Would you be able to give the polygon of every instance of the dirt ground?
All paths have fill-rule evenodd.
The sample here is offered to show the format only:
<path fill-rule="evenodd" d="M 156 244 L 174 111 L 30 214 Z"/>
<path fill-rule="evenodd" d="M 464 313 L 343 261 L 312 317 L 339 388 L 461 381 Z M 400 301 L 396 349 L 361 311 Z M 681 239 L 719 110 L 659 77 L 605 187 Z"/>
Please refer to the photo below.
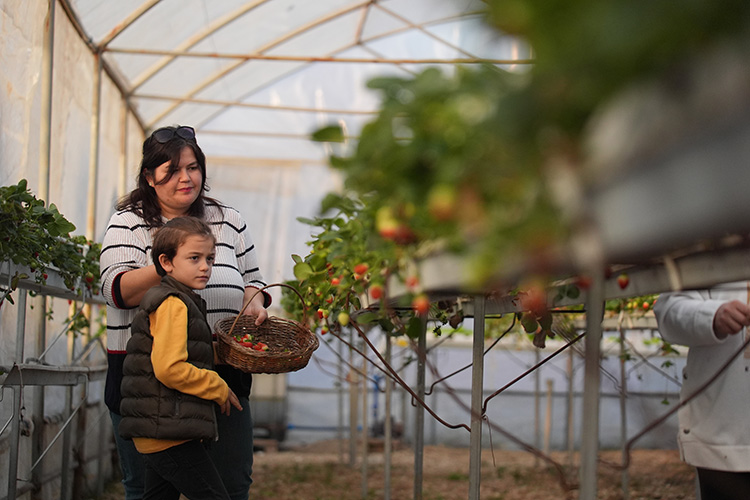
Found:
<path fill-rule="evenodd" d="M 256 452 L 251 500 L 351 500 L 384 498 L 384 462 L 382 452 L 373 451 L 369 453 L 366 483 L 363 479 L 363 468 L 359 459 L 353 468 L 349 465 L 348 444 L 334 441 L 326 441 L 290 450 Z M 568 466 L 568 454 L 554 451 L 552 458 L 561 466 L 560 470 L 526 452 L 495 450 L 482 450 L 481 499 L 489 500 L 578 499 L 577 468 Z M 598 499 L 609 500 L 631 499 L 695 500 L 694 470 L 681 462 L 676 450 L 634 450 L 627 475 L 629 497 L 624 496 L 622 486 L 623 472 L 613 466 L 622 462 L 620 451 L 603 451 L 600 455 Z M 424 449 L 423 467 L 422 498 L 426 500 L 455 500 L 468 498 L 469 478 L 469 449 L 428 446 Z M 411 449 L 401 446 L 393 452 L 391 472 L 391 500 L 414 499 L 414 455 Z M 103 500 L 123 500 L 122 486 L 118 483 L 111 485 Z M 562 486 L 561 473 L 572 489 Z"/>

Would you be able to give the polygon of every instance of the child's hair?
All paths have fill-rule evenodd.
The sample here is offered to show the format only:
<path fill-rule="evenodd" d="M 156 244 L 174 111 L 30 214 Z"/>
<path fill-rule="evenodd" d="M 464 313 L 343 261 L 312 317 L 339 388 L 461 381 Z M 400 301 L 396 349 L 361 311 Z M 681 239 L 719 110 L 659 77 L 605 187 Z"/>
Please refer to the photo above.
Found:
<path fill-rule="evenodd" d="M 165 276 L 166 272 L 161 265 L 159 261 L 159 256 L 163 254 L 171 261 L 175 256 L 180 245 L 184 243 L 188 236 L 201 236 L 210 238 L 215 242 L 215 238 L 209 226 L 203 220 L 190 216 L 173 218 L 156 231 L 153 239 L 152 250 L 152 258 L 156 268 L 157 273 L 161 276 Z"/>

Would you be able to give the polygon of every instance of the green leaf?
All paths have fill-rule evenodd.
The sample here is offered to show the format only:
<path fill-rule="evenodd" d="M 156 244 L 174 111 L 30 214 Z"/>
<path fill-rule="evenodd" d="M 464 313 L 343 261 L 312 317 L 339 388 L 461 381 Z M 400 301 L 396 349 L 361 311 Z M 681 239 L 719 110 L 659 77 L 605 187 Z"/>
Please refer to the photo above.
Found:
<path fill-rule="evenodd" d="M 413 339 L 418 339 L 422 333 L 424 329 L 424 325 L 422 319 L 417 316 L 413 316 L 409 321 L 407 326 L 406 333 L 407 336 Z"/>
<path fill-rule="evenodd" d="M 375 323 L 378 319 L 378 315 L 372 312 L 366 312 L 356 316 L 356 320 L 358 324 L 364 324 Z"/>
<path fill-rule="evenodd" d="M 542 329 L 547 331 L 551 330 L 552 322 L 552 314 L 548 311 L 547 310 L 539 319 L 539 323 Z"/>
<path fill-rule="evenodd" d="M 313 226 L 317 225 L 317 221 L 316 220 L 304 217 L 297 217 L 297 219 L 296 220 L 304 224 Z"/>
<path fill-rule="evenodd" d="M 343 198 L 338 194 L 334 193 L 330 193 L 325 196 L 321 202 L 321 213 L 324 213 L 334 209 L 340 209 L 342 205 Z"/>
<path fill-rule="evenodd" d="M 521 324 L 524 329 L 527 333 L 535 333 L 539 327 L 539 324 L 536 319 L 532 314 L 527 312 L 522 314 L 521 319 Z"/>
<path fill-rule="evenodd" d="M 378 322 L 379 325 L 384 332 L 394 333 L 395 327 L 393 323 L 387 318 L 380 318 Z"/>
<path fill-rule="evenodd" d="M 303 261 L 303 260 L 300 256 L 296 254 L 292 254 L 292 260 L 297 264 L 302 263 Z"/>
<path fill-rule="evenodd" d="M 294 274 L 296 278 L 300 281 L 302 281 L 308 278 L 313 274 L 313 270 L 311 266 L 306 263 L 302 262 L 295 265 L 293 269 Z"/>
<path fill-rule="evenodd" d="M 344 134 L 341 126 L 337 125 L 332 125 L 320 129 L 316 131 L 312 134 L 312 140 L 319 142 L 337 142 L 339 143 L 344 142 Z"/>

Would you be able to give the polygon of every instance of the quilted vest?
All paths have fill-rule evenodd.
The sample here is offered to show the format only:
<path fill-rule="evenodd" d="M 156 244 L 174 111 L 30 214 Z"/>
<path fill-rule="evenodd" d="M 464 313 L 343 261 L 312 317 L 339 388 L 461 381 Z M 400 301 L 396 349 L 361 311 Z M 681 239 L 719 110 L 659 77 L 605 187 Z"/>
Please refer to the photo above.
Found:
<path fill-rule="evenodd" d="M 122 400 L 120 406 L 122 420 L 119 426 L 119 432 L 123 438 L 130 439 L 140 437 L 169 440 L 194 439 L 214 439 L 218 437 L 214 402 L 183 393 L 167 387 L 155 377 L 150 357 L 154 338 L 150 335 L 149 316 L 168 296 L 176 296 L 186 304 L 188 309 L 188 322 L 187 361 L 199 368 L 212 369 L 214 360 L 211 329 L 206 321 L 206 302 L 192 290 L 169 276 L 164 276 L 160 284 L 150 289 L 143 298 L 132 323 L 132 335 L 127 344 L 127 354 L 123 368 L 124 377 L 121 384 Z"/>

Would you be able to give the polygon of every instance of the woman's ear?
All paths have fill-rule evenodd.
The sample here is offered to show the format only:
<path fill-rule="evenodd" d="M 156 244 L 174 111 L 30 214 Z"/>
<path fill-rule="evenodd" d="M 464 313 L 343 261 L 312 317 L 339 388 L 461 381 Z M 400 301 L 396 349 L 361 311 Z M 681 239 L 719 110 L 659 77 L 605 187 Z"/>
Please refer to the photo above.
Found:
<path fill-rule="evenodd" d="M 164 270 L 167 274 L 171 273 L 171 272 L 173 268 L 171 260 L 166 256 L 167 255 L 163 253 L 158 256 L 158 260 L 160 264 Z"/>
<path fill-rule="evenodd" d="M 154 180 L 153 176 L 149 173 L 148 172 L 144 172 L 144 174 L 143 174 L 146 180 L 148 185 L 153 188 L 154 186 Z"/>

